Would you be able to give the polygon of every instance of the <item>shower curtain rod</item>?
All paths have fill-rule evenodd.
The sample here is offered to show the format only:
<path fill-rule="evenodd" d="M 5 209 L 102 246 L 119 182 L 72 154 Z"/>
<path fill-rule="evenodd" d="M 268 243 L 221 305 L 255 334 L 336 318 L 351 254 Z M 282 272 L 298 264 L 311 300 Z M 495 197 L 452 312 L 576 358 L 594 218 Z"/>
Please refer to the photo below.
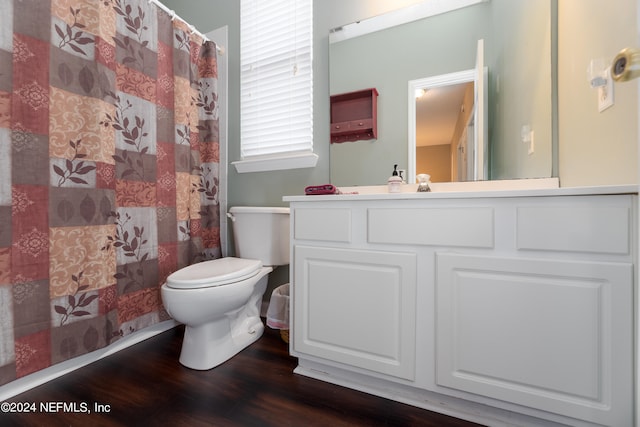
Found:
<path fill-rule="evenodd" d="M 170 15 L 172 20 L 177 18 L 185 22 L 189 27 L 192 33 L 192 34 L 196 34 L 203 38 L 205 41 L 209 41 L 208 37 L 199 31 L 192 25 L 188 23 L 183 19 L 177 15 L 175 11 L 170 9 L 158 0 L 148 0 L 148 2 L 154 4 L 166 12 Z M 216 45 L 216 49 L 219 54 L 224 55 L 224 47 Z"/>

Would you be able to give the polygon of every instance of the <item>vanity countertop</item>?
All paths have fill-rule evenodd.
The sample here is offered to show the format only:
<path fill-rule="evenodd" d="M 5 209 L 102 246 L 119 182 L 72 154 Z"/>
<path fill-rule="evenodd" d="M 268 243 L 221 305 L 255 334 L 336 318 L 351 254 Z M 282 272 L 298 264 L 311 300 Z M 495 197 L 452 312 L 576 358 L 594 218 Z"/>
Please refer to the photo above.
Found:
<path fill-rule="evenodd" d="M 417 192 L 417 184 L 403 184 L 401 193 L 387 193 L 387 186 L 349 187 L 339 187 L 342 194 L 320 195 L 295 195 L 282 197 L 284 202 L 333 201 L 396 200 L 437 199 L 529 197 L 558 196 L 602 195 L 623 194 L 638 194 L 639 186 L 635 185 L 588 186 L 582 187 L 562 187 L 554 186 L 554 180 L 546 180 L 541 184 L 535 180 L 518 180 L 519 182 L 508 183 L 507 181 L 483 181 L 459 183 L 431 183 L 432 192 Z"/>

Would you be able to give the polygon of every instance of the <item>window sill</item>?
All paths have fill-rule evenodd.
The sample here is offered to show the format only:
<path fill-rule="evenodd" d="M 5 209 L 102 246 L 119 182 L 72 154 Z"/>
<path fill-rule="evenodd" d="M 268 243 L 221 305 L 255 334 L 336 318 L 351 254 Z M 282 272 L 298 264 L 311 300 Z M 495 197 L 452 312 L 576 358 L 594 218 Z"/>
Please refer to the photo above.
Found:
<path fill-rule="evenodd" d="M 232 162 L 238 173 L 245 173 L 269 171 L 316 167 L 318 156 L 313 153 L 305 153 L 300 154 L 282 154 L 274 156 L 268 156 L 251 158 Z"/>

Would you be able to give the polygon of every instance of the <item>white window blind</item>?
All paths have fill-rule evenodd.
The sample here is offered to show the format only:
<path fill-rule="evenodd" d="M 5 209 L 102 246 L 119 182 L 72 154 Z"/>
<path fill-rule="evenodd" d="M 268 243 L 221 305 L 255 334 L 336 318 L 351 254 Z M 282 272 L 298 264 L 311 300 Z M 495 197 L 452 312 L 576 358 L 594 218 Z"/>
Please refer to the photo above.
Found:
<path fill-rule="evenodd" d="M 243 160 L 268 156 L 298 154 L 313 151 L 312 132 L 313 127 L 312 42 L 312 0 L 241 0 L 241 155 Z"/>

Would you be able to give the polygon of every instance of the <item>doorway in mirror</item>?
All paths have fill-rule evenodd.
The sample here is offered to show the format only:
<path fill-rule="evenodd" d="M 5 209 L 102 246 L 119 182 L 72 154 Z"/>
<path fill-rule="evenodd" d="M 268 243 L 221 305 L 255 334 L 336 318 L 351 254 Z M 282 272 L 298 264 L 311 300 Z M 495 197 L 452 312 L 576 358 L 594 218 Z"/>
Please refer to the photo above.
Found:
<path fill-rule="evenodd" d="M 408 182 L 414 183 L 418 173 L 428 173 L 434 182 L 442 182 L 480 180 L 488 179 L 488 138 L 487 91 L 488 69 L 484 65 L 484 40 L 478 40 L 477 46 L 476 65 L 474 69 L 440 75 L 409 81 L 408 88 Z"/>
<path fill-rule="evenodd" d="M 415 96 L 415 137 L 416 145 L 415 149 L 416 173 L 430 173 L 432 182 L 468 181 L 473 176 L 474 136 L 474 82 L 469 82 L 429 88 L 422 88 L 417 90 Z"/>

